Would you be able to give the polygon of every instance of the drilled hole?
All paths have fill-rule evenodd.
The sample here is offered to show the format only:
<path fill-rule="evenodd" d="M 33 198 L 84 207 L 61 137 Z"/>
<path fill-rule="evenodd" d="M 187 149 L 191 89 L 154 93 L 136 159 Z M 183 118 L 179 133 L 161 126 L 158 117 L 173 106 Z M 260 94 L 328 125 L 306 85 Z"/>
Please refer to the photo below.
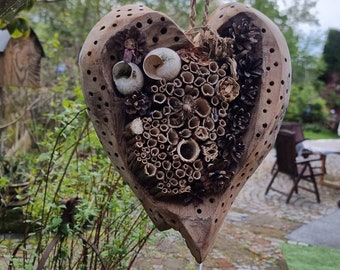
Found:
<path fill-rule="evenodd" d="M 160 31 L 161 34 L 166 34 L 167 30 L 166 26 L 165 28 L 164 26 Z"/>

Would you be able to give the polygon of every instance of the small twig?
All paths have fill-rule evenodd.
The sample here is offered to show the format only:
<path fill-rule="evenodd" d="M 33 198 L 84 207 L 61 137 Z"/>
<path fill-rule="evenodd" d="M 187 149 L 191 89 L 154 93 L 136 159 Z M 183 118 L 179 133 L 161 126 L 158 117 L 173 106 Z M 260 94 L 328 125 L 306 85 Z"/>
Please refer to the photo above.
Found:
<path fill-rule="evenodd" d="M 17 118 L 12 121 L 0 126 L 0 130 L 4 129 L 14 124 L 24 117 L 25 116 L 27 111 L 31 110 L 35 104 L 39 102 L 41 99 L 40 97 L 38 98 L 31 103 L 27 108 L 23 109 L 23 113 L 21 113 L 21 115 Z"/>

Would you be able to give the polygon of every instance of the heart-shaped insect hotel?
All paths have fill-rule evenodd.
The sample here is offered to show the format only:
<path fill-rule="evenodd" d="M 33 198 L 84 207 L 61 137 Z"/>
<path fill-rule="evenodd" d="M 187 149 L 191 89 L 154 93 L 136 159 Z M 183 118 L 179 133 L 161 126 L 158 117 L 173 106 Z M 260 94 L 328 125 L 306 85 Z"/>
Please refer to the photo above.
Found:
<path fill-rule="evenodd" d="M 116 168 L 140 200 L 151 219 L 160 230 L 173 228 L 181 233 L 197 262 L 202 262 L 210 251 L 225 216 L 240 190 L 272 147 L 288 104 L 291 76 L 290 56 L 285 40 L 277 27 L 263 14 L 242 4 L 230 3 L 222 6 L 209 16 L 207 24 L 192 40 L 166 15 L 141 5 L 128 5 L 114 10 L 100 20 L 88 35 L 81 52 L 80 59 L 83 90 L 90 117 L 100 140 Z"/>

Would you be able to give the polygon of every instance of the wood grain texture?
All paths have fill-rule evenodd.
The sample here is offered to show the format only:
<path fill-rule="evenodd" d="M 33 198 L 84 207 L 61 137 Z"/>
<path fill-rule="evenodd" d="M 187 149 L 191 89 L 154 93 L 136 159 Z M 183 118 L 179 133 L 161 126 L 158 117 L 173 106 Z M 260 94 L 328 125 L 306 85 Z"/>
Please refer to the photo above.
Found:
<path fill-rule="evenodd" d="M 6 48 L 4 53 L 0 54 L 0 63 L 3 65 L 1 69 L 3 72 L 0 73 L 0 86 L 12 86 L 37 88 L 40 87 L 40 67 L 41 59 L 44 55 L 44 53 L 40 43 L 37 37 L 32 30 L 28 38 L 19 38 L 17 39 L 11 38 Z"/>
<path fill-rule="evenodd" d="M 212 248 L 214 241 L 228 211 L 239 192 L 272 147 L 284 115 L 288 102 L 290 90 L 291 76 L 290 56 L 286 43 L 279 29 L 263 14 L 242 4 L 230 3 L 220 7 L 209 17 L 208 24 L 211 28 L 223 35 L 223 26 L 230 20 L 240 14 L 246 15 L 262 32 L 263 73 L 261 88 L 254 107 L 248 129 L 244 139 L 245 145 L 245 152 L 237 167 L 231 184 L 223 194 L 204 196 L 199 204 L 192 203 L 186 205 L 176 202 L 158 200 L 150 195 L 134 173 L 129 171 L 126 134 L 124 130 L 127 124 L 126 119 L 124 99 L 116 90 L 112 80 L 111 70 L 113 66 L 119 59 L 113 40 L 118 32 L 136 26 L 141 32 L 146 33 L 148 50 L 160 47 L 167 47 L 175 50 L 192 47 L 194 42 L 188 39 L 180 28 L 166 15 L 152 10 L 142 5 L 130 5 L 118 8 L 102 18 L 90 32 L 83 46 L 79 62 L 82 74 L 82 86 L 90 117 L 102 144 L 117 169 L 142 203 L 149 216 L 159 230 L 166 230 L 172 228 L 180 232 L 185 239 L 190 250 L 197 262 L 202 262 L 206 257 Z"/>

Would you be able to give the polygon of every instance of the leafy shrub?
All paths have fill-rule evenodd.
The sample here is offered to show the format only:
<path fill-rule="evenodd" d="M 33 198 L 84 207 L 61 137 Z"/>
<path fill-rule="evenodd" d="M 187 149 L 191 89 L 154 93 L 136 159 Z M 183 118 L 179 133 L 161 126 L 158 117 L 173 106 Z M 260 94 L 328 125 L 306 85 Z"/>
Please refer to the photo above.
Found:
<path fill-rule="evenodd" d="M 29 169 L 34 176 L 34 184 L 31 190 L 31 202 L 25 207 L 26 221 L 33 229 L 28 232 L 25 239 L 13 252 L 10 269 L 38 269 L 42 267 L 46 269 L 128 269 L 154 229 L 145 212 L 132 192 L 117 173 L 103 150 L 86 113 L 85 106 L 83 102 L 80 87 L 76 85 L 74 89 L 73 99 L 64 100 L 58 114 L 48 114 L 44 116 L 50 118 L 54 124 L 48 129 L 37 126 L 35 131 L 39 131 L 36 151 L 26 157 L 35 161 Z M 28 244 L 33 248 L 27 249 Z M 19 256 L 23 252 L 25 256 Z"/>

